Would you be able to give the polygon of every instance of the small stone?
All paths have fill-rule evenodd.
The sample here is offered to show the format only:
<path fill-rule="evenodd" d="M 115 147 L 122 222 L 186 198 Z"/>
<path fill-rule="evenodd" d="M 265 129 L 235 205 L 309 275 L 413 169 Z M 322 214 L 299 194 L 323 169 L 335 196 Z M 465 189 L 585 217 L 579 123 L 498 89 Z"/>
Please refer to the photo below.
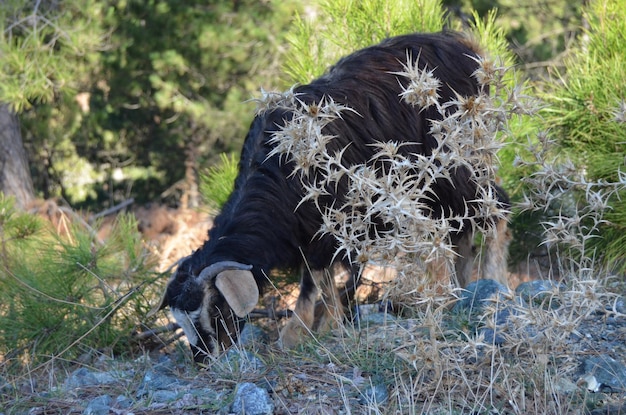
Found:
<path fill-rule="evenodd" d="M 494 280 L 486 279 L 482 279 L 469 284 L 463 292 L 460 298 L 454 306 L 453 311 L 459 315 L 467 316 L 469 325 L 476 327 L 477 334 L 483 335 L 485 343 L 498 345 L 503 344 L 505 340 L 501 333 L 506 330 L 506 325 L 510 317 L 514 312 L 512 300 L 508 298 L 510 294 L 510 290 L 502 284 Z M 488 307 L 495 307 L 494 315 L 495 325 L 496 328 L 484 326 L 484 317 Z"/>
<path fill-rule="evenodd" d="M 158 372 L 164 374 L 168 375 L 173 373 L 175 369 L 175 362 L 168 356 L 161 356 L 153 367 L 153 370 Z"/>
<path fill-rule="evenodd" d="M 1 376 L 0 377 L 0 393 L 11 393 L 14 391 L 14 387 Z"/>
<path fill-rule="evenodd" d="M 70 375 L 66 380 L 64 385 L 65 389 L 74 389 L 87 386 L 94 386 L 99 385 L 112 384 L 116 381 L 114 376 L 107 372 L 93 372 L 85 368 L 79 368 Z"/>
<path fill-rule="evenodd" d="M 259 387 L 252 383 L 240 383 L 237 388 L 234 401 L 232 405 L 231 411 L 236 414 L 255 415 L 259 415 L 272 414 L 274 410 L 274 405 L 267 390 Z"/>
<path fill-rule="evenodd" d="M 157 390 L 170 390 L 183 384 L 179 379 L 151 370 L 146 372 L 136 394 L 137 399 L 149 394 Z"/>
<path fill-rule="evenodd" d="M 230 348 L 219 360 L 219 362 L 223 368 L 231 372 L 241 373 L 244 372 L 259 372 L 265 370 L 265 365 L 263 361 L 253 353 L 248 351 L 237 348 Z"/>
<path fill-rule="evenodd" d="M 388 399 L 389 395 L 386 387 L 382 384 L 373 384 L 364 389 L 360 398 L 359 397 L 359 402 L 363 405 L 376 404 L 380 404 L 385 403 Z"/>
<path fill-rule="evenodd" d="M 553 387 L 555 392 L 567 394 L 571 394 L 578 391 L 577 385 L 568 379 L 563 377 L 558 378 Z"/>
<path fill-rule="evenodd" d="M 588 380 L 592 378 L 596 381 L 592 384 L 597 390 L 592 391 L 610 392 L 619 392 L 621 393 L 626 391 L 626 366 L 620 362 L 608 356 L 594 356 L 585 359 L 582 365 L 582 379 Z M 586 387 L 591 391 L 591 387 Z"/>
<path fill-rule="evenodd" d="M 453 311 L 458 312 L 464 310 L 468 310 L 473 313 L 476 312 L 480 312 L 484 307 L 492 304 L 497 299 L 504 300 L 504 294 L 509 293 L 509 289 L 502 284 L 494 280 L 486 279 L 482 279 L 473 282 L 468 285 L 455 305 Z"/>
<path fill-rule="evenodd" d="M 480 329 L 479 333 L 483 335 L 485 343 L 489 344 L 500 345 L 505 344 L 505 339 L 501 333 L 506 330 L 506 324 L 509 318 L 512 313 L 512 308 L 504 305 L 499 304 L 495 314 L 496 329 L 484 327 Z"/>
<path fill-rule="evenodd" d="M 552 280 L 534 280 L 520 284 L 515 291 L 517 295 L 523 299 L 526 303 L 551 309 L 559 308 L 560 304 L 560 300 L 555 295 L 567 288 L 562 284 Z"/>
<path fill-rule="evenodd" d="M 267 333 L 263 329 L 256 325 L 248 323 L 244 327 L 241 332 L 239 336 L 239 343 L 242 347 L 246 347 L 261 343 L 262 344 L 267 344 L 269 340 Z"/>
<path fill-rule="evenodd" d="M 115 406 L 120 409 L 126 409 L 130 408 L 133 404 L 133 400 L 130 398 L 124 395 L 119 395 L 115 400 Z"/>
<path fill-rule="evenodd" d="M 109 395 L 103 395 L 98 397 L 91 400 L 83 412 L 84 415 L 108 415 L 111 408 L 111 405 L 113 401 Z"/>
<path fill-rule="evenodd" d="M 173 406 L 178 409 L 194 407 L 198 405 L 198 399 L 191 393 L 186 393 L 176 402 L 175 402 Z"/>
<path fill-rule="evenodd" d="M 585 374 L 579 379 L 578 384 L 582 387 L 586 388 L 588 391 L 593 392 L 595 393 L 600 391 L 600 389 L 601 385 L 593 375 L 589 374 Z"/>
<path fill-rule="evenodd" d="M 168 390 L 156 390 L 152 395 L 152 401 L 156 403 L 166 403 L 171 402 L 177 399 L 178 395 L 178 393 L 174 391 Z"/>
<path fill-rule="evenodd" d="M 375 312 L 377 313 L 370 313 L 362 315 L 359 315 L 359 324 L 366 326 L 371 325 L 383 325 L 389 322 L 396 321 L 397 319 L 396 317 L 388 313 Z"/>

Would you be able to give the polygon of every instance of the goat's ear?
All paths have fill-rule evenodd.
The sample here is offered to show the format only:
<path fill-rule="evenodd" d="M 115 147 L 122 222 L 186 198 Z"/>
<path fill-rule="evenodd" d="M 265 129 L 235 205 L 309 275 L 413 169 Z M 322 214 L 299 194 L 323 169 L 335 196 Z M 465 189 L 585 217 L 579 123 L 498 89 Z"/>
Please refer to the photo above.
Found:
<path fill-rule="evenodd" d="M 226 270 L 221 272 L 216 276 L 215 285 L 224 297 L 227 302 L 237 316 L 242 318 L 251 312 L 258 302 L 259 298 L 259 290 L 252 273 L 247 270 Z"/>

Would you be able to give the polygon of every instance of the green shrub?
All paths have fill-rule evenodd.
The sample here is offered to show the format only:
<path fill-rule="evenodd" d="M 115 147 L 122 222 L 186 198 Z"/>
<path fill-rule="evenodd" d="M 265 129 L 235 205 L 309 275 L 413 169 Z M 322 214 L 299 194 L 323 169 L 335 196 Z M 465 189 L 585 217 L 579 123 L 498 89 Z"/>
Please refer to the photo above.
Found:
<path fill-rule="evenodd" d="M 42 219 L 31 214 L 16 212 L 11 199 L 0 196 L 0 243 L 2 247 L 0 258 L 0 354 L 7 362 L 11 356 L 18 363 L 36 364 L 52 358 L 73 359 L 82 354 L 95 350 L 107 350 L 120 353 L 128 351 L 132 330 L 137 324 L 139 317 L 147 311 L 148 305 L 141 295 L 146 283 L 153 277 L 150 272 L 151 263 L 139 236 L 135 219 L 129 215 L 120 215 L 115 221 L 110 234 L 104 242 L 98 239 L 96 231 L 82 221 L 74 220 L 61 211 L 64 233 L 58 232 Z"/>
<path fill-rule="evenodd" d="M 319 3 L 320 11 L 312 16 L 301 16 L 296 20 L 295 29 L 288 37 L 290 48 L 286 55 L 285 71 L 289 77 L 286 86 L 291 86 L 294 82 L 306 83 L 319 76 L 332 64 L 342 56 L 364 47 L 380 42 L 387 37 L 419 31 L 424 32 L 440 31 L 443 27 L 445 13 L 441 2 L 437 0 L 416 2 L 411 0 L 363 0 L 359 1 L 343 0 L 326 0 Z"/>
<path fill-rule="evenodd" d="M 602 223 L 585 223 L 590 228 L 597 227 L 597 235 L 589 240 L 588 249 L 593 248 L 606 265 L 615 266 L 622 271 L 626 270 L 626 241 L 624 237 L 626 226 L 626 179 L 625 175 L 626 131 L 624 127 L 626 108 L 626 73 L 623 69 L 626 65 L 626 37 L 626 0 L 612 0 L 592 3 L 585 9 L 585 17 L 589 25 L 566 61 L 567 70 L 545 85 L 546 91 L 544 99 L 548 105 L 541 113 L 541 123 L 551 128 L 550 138 L 556 141 L 560 150 L 572 160 L 572 169 L 581 179 L 573 194 L 577 204 L 597 203 L 586 199 L 596 194 L 602 197 L 601 204 L 607 208 Z"/>
<path fill-rule="evenodd" d="M 210 167 L 200 173 L 200 182 L 199 186 L 202 197 L 212 208 L 220 210 L 234 189 L 234 182 L 238 172 L 238 159 L 234 154 L 228 155 L 223 153 L 220 156 L 221 163 L 219 165 Z"/>

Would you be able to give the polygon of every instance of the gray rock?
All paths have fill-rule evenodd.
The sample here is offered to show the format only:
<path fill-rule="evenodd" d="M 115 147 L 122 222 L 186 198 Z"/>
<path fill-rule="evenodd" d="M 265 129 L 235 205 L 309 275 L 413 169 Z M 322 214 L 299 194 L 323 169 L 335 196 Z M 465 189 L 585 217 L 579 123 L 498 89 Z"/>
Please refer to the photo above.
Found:
<path fill-rule="evenodd" d="M 151 398 L 153 402 L 160 403 L 165 403 L 172 402 L 177 399 L 179 395 L 178 392 L 170 390 L 157 390 L 153 393 Z"/>
<path fill-rule="evenodd" d="M 191 389 L 180 395 L 177 401 L 169 406 L 171 407 L 180 409 L 200 407 L 213 410 L 221 408 L 219 403 L 225 401 L 225 396 L 229 392 L 223 392 L 219 393 L 213 389 L 207 388 L 201 388 L 197 389 Z"/>
<path fill-rule="evenodd" d="M 624 314 L 626 314 L 626 298 L 624 297 L 620 297 L 617 301 L 616 305 L 616 309 L 619 313 Z"/>
<path fill-rule="evenodd" d="M 517 287 L 515 293 L 525 301 L 526 303 L 547 308 L 554 309 L 560 307 L 560 301 L 557 294 L 566 288 L 564 284 L 551 280 L 534 280 L 532 281 L 524 282 Z"/>
<path fill-rule="evenodd" d="M 120 409 L 129 409 L 133 404 L 133 400 L 130 398 L 124 395 L 119 395 L 115 400 L 115 406 Z"/>
<path fill-rule="evenodd" d="M 575 383 L 568 379 L 564 377 L 559 377 L 553 385 L 554 392 L 566 394 L 570 395 L 579 391 L 578 387 Z"/>
<path fill-rule="evenodd" d="M 247 323 L 244 327 L 239 336 L 239 344 L 243 347 L 249 347 L 259 343 L 264 344 L 268 344 L 269 340 L 267 333 L 261 328 L 255 324 Z"/>
<path fill-rule="evenodd" d="M 89 386 L 94 386 L 112 384 L 116 382 L 116 378 L 109 372 L 93 372 L 85 368 L 79 368 L 70 375 L 65 381 L 64 386 L 66 390 Z"/>
<path fill-rule="evenodd" d="M 483 335 L 485 343 L 489 344 L 500 345 L 504 344 L 506 340 L 502 333 L 506 331 L 506 325 L 510 316 L 514 311 L 510 306 L 498 304 L 495 317 L 496 328 L 484 327 L 480 328 L 479 333 Z"/>
<path fill-rule="evenodd" d="M 237 388 L 234 401 L 230 410 L 235 414 L 256 415 L 272 414 L 274 410 L 274 404 L 266 390 L 257 386 L 253 383 L 242 383 L 237 386 Z"/>
<path fill-rule="evenodd" d="M 136 398 L 140 398 L 150 394 L 158 390 L 172 390 L 185 384 L 179 380 L 179 379 L 156 371 L 149 370 L 145 374 L 136 394 Z"/>
<path fill-rule="evenodd" d="M 153 367 L 154 371 L 164 374 L 172 374 L 176 367 L 175 362 L 168 356 L 161 356 Z"/>
<path fill-rule="evenodd" d="M 506 325 L 510 316 L 514 311 L 511 300 L 509 297 L 510 292 L 508 288 L 495 280 L 485 279 L 472 282 L 468 285 L 455 305 L 452 311 L 458 314 L 467 314 L 468 321 L 471 326 L 477 327 L 477 333 L 484 336 L 485 343 L 500 345 L 506 341 L 501 332 L 506 331 Z M 496 305 L 495 316 L 494 314 L 496 328 L 483 327 L 483 319 L 487 307 L 491 307 Z"/>
<path fill-rule="evenodd" d="M 242 373 L 243 372 L 255 372 L 257 373 L 265 370 L 265 365 L 263 361 L 252 352 L 238 348 L 230 348 L 218 361 L 221 368 L 228 372 Z"/>
<path fill-rule="evenodd" d="M 114 400 L 108 395 L 102 395 L 91 400 L 83 412 L 84 415 L 108 415 L 111 409 L 111 405 Z"/>
<path fill-rule="evenodd" d="M 593 356 L 585 359 L 581 366 L 581 370 L 582 374 L 581 378 L 586 381 L 588 389 L 594 392 L 626 392 L 626 366 L 620 362 L 615 360 L 608 356 Z"/>
<path fill-rule="evenodd" d="M 615 301 L 608 305 L 607 304 L 607 309 L 612 310 L 614 309 L 617 312 L 621 314 L 626 314 L 626 297 L 621 296 L 614 300 Z"/>
<path fill-rule="evenodd" d="M 370 385 L 363 390 L 358 402 L 363 405 L 376 404 L 380 404 L 384 403 L 388 400 L 389 396 L 387 389 L 384 384 L 376 384 Z"/>
<path fill-rule="evenodd" d="M 393 310 L 393 304 L 389 301 L 381 301 L 383 302 L 368 304 L 360 304 L 355 307 L 354 312 L 356 319 L 359 323 L 368 323 L 369 317 L 373 315 L 378 316 L 373 318 L 375 324 L 379 320 L 381 315 L 386 317 L 390 319 L 395 319 L 395 315 L 391 314 Z"/>
<path fill-rule="evenodd" d="M 488 279 L 482 279 L 473 282 L 468 285 L 455 305 L 453 309 L 454 312 L 469 311 L 472 313 L 481 313 L 485 306 L 491 305 L 498 298 L 501 302 L 505 299 L 504 295 L 509 293 L 509 289 L 497 281 Z"/>
<path fill-rule="evenodd" d="M 14 387 L 1 376 L 0 377 L 0 393 L 11 393 L 14 391 Z"/>
<path fill-rule="evenodd" d="M 397 319 L 396 317 L 388 313 L 384 312 L 377 312 L 375 313 L 370 313 L 359 315 L 359 321 L 358 319 L 359 324 L 363 326 L 374 325 L 383 325 L 389 322 L 396 321 Z"/>

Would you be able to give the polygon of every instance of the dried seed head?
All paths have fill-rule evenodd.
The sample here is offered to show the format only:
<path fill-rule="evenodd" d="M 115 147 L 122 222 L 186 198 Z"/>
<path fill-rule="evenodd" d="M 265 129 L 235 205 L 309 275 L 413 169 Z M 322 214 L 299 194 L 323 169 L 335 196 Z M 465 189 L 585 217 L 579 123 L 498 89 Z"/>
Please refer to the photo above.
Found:
<path fill-rule="evenodd" d="M 407 78 L 409 81 L 405 87 L 401 81 L 402 91 L 399 95 L 406 103 L 412 106 L 420 108 L 422 110 L 426 109 L 433 105 L 438 106 L 440 96 L 438 92 L 441 86 L 441 82 L 434 74 L 434 70 L 420 69 L 419 64 L 419 56 L 414 61 L 410 54 L 407 54 L 407 63 L 402 65 L 403 70 L 398 72 L 393 72 L 393 74 Z"/>

